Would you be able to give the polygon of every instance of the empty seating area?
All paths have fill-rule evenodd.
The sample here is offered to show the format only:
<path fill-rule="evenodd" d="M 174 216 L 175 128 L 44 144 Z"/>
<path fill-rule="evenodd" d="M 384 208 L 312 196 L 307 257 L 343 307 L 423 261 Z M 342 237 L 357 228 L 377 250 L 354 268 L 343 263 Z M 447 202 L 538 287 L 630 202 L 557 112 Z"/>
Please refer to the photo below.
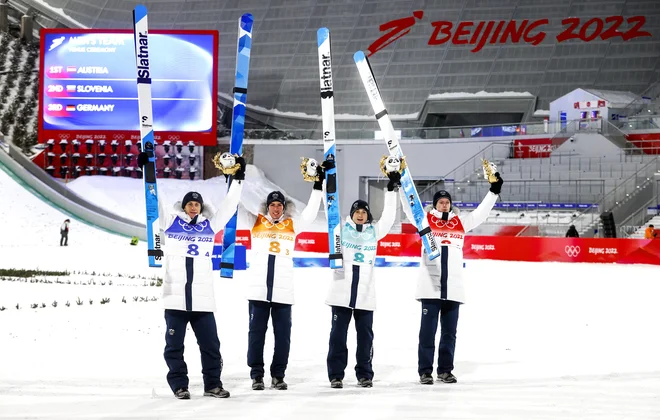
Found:
<path fill-rule="evenodd" d="M 538 95 L 537 109 L 547 109 L 550 101 L 574 89 L 596 81 L 595 88 L 641 92 L 647 87 L 649 71 L 656 63 L 658 39 L 649 38 L 641 42 L 607 42 L 597 39 L 590 43 L 568 42 L 555 45 L 547 41 L 535 46 L 527 42 L 486 44 L 477 54 L 460 45 L 428 45 L 434 29 L 430 22 L 438 21 L 461 22 L 551 19 L 544 29 L 549 38 L 557 36 L 564 28 L 560 21 L 567 16 L 580 18 L 584 22 L 595 17 L 603 19 L 609 16 L 646 16 L 645 30 L 655 34 L 658 30 L 658 9 L 653 1 L 612 0 L 598 3 L 535 0 L 521 1 L 463 1 L 423 2 L 413 6 L 407 2 L 334 2 L 273 0 L 246 4 L 240 1 L 150 2 L 150 26 L 163 29 L 221 29 L 219 57 L 231 57 L 236 45 L 235 25 L 239 16 L 250 9 L 258 23 L 254 36 L 250 80 L 250 102 L 267 109 L 319 114 L 316 50 L 316 30 L 323 24 L 331 29 L 333 38 L 333 65 L 336 114 L 370 115 L 371 108 L 354 73 L 352 54 L 359 49 L 365 50 L 382 35 L 379 26 L 393 20 L 411 16 L 414 10 L 421 9 L 424 15 L 403 38 L 373 55 L 371 60 L 390 113 L 399 115 L 419 112 L 429 93 L 457 92 L 502 91 L 533 92 Z M 84 26 L 129 29 L 131 25 L 130 5 L 102 0 L 59 0 L 50 3 Z M 233 86 L 233 60 L 220 60 L 219 91 L 230 92 Z M 39 5 L 37 0 L 22 0 L 27 4 Z"/>
<path fill-rule="evenodd" d="M 564 236 L 569 226 L 574 224 L 579 233 L 583 231 L 600 217 L 597 211 L 580 212 L 535 210 L 529 211 L 512 211 L 492 210 L 489 215 L 486 222 L 471 232 L 471 234 L 482 235 L 547 236 Z M 471 211 L 462 211 L 461 214 L 469 214 Z M 511 227 L 518 227 L 521 229 L 511 229 Z"/>
<path fill-rule="evenodd" d="M 85 140 L 49 139 L 46 143 L 46 148 L 41 155 L 35 158 L 34 162 L 44 168 L 51 176 L 63 179 L 76 178 L 82 175 L 100 175 L 142 178 L 142 170 L 137 164 L 137 156 L 141 149 L 141 143 L 136 140 L 115 139 L 111 140 L 90 138 Z M 188 179 L 193 180 L 200 175 L 203 162 L 203 148 L 193 141 L 184 141 L 175 139 L 157 142 L 155 150 L 156 158 L 157 176 L 165 178 Z"/>
<path fill-rule="evenodd" d="M 13 143 L 27 152 L 36 142 L 38 127 L 38 78 L 39 48 L 37 44 L 26 45 L 8 33 L 0 32 L 0 132 L 13 138 Z"/>
<path fill-rule="evenodd" d="M 628 237 L 631 239 L 643 239 L 644 237 L 646 228 L 650 225 L 654 225 L 655 229 L 660 229 L 660 215 L 658 215 L 649 220 L 645 225 L 641 226 Z"/>

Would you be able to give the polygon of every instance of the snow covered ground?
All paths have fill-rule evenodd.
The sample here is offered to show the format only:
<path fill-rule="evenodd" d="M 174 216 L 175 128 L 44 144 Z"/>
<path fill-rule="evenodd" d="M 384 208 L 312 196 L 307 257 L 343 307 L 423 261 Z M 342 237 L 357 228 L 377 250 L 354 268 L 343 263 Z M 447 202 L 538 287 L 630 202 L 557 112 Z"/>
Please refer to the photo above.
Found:
<path fill-rule="evenodd" d="M 658 268 L 649 266 L 468 261 L 466 269 L 469 302 L 461 308 L 455 371 L 459 384 L 418 385 L 416 366 L 420 306 L 414 299 L 414 285 L 408 268 L 378 268 L 378 306 L 374 324 L 374 388 L 362 389 L 354 386 L 355 332 L 349 332 L 349 360 L 344 389 L 329 388 L 325 365 L 330 327 L 330 309 L 323 303 L 328 279 L 324 269 L 297 268 L 291 356 L 287 373 L 288 391 L 252 391 L 246 362 L 248 319 L 247 303 L 243 297 L 242 280 L 249 272 L 237 272 L 235 279 L 217 279 L 216 286 L 218 328 L 224 361 L 223 382 L 232 395 L 227 401 L 203 397 L 199 352 L 192 331 L 187 331 L 186 354 L 193 398 L 187 402 L 174 399 L 165 380 L 166 366 L 162 357 L 165 330 L 159 288 L 150 284 L 161 270 L 147 268 L 144 245 L 130 246 L 128 240 L 72 221 L 69 247 L 59 247 L 58 227 L 66 216 L 44 204 L 0 170 L 1 215 L 4 221 L 0 241 L 0 267 L 72 271 L 71 276 L 39 277 L 50 284 L 0 280 L 0 371 L 0 419 L 188 419 L 249 418 L 289 419 L 366 417 L 376 419 L 422 418 L 481 419 L 657 419 L 660 407 L 660 341 L 657 337 L 657 322 L 660 318 Z M 100 206 L 130 179 L 102 178 L 104 192 L 92 199 Z M 136 198 L 112 203 L 124 215 L 134 214 Z M 176 184 L 186 189 L 185 180 L 162 184 L 167 194 L 182 196 Z M 271 359 L 273 342 L 269 330 L 265 359 Z M 208 181 L 193 184 L 204 193 Z M 101 298 L 111 298 L 101 306 Z"/>

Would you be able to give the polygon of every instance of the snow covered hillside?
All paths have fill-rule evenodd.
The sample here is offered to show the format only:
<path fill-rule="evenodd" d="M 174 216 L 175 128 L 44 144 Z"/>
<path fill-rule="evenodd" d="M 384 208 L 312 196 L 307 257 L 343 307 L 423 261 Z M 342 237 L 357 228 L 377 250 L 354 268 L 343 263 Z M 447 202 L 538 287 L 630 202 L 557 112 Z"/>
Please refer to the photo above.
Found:
<path fill-rule="evenodd" d="M 293 309 L 292 345 L 287 377 L 289 391 L 252 391 L 247 360 L 248 305 L 243 293 L 243 281 L 249 270 L 216 282 L 217 320 L 224 365 L 222 380 L 233 396 L 225 401 L 204 397 L 199 351 L 192 331 L 188 330 L 185 353 L 193 398 L 187 402 L 174 399 L 165 379 L 167 368 L 163 359 L 165 327 L 157 279 L 161 270 L 148 268 L 144 244 L 130 246 L 128 240 L 72 221 L 68 247 L 59 247 L 59 227 L 65 215 L 43 203 L 0 170 L 2 233 L 0 237 L 0 269 L 15 268 L 69 271 L 69 275 L 38 276 L 27 281 L 0 275 L 0 419 L 216 419 L 220 418 L 317 419 L 367 418 L 372 419 L 431 418 L 464 419 L 657 419 L 660 408 L 660 341 L 655 337 L 660 314 L 657 266 L 468 261 L 465 272 L 469 302 L 461 307 L 455 368 L 458 384 L 419 385 L 417 371 L 417 340 L 421 307 L 414 298 L 415 282 L 410 268 L 378 268 L 378 308 L 374 317 L 374 388 L 366 389 L 355 387 L 355 331 L 349 329 L 349 359 L 344 389 L 330 389 L 325 365 L 332 314 L 324 303 L 329 277 L 326 269 L 302 268 L 295 270 L 296 304 Z M 82 178 L 70 184 L 98 204 L 128 217 L 142 214 L 140 180 Z M 214 180 L 194 184 L 194 188 L 216 201 L 224 195 L 225 183 Z M 249 212 L 273 185 L 263 183 L 244 195 L 243 205 Z M 161 183 L 166 194 L 180 198 L 188 187 L 181 180 Z M 269 329 L 264 360 L 271 363 L 273 340 Z"/>

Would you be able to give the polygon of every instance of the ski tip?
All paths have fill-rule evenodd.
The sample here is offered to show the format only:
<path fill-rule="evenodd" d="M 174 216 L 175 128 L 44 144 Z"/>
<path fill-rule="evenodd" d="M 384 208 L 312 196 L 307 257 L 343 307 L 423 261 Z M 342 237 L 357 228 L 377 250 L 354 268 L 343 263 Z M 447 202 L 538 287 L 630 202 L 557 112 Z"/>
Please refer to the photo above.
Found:
<path fill-rule="evenodd" d="M 141 4 L 138 4 L 135 8 L 133 12 L 134 17 L 134 21 L 137 22 L 147 16 L 147 7 Z"/>
<path fill-rule="evenodd" d="M 357 64 L 358 63 L 365 60 L 366 58 L 363 51 L 357 51 L 354 55 L 354 60 Z"/>
<path fill-rule="evenodd" d="M 317 38 L 318 46 L 320 47 L 329 37 L 329 32 L 328 28 L 324 27 L 317 29 Z"/>
<path fill-rule="evenodd" d="M 239 35 L 240 37 L 244 33 L 248 34 L 251 39 L 251 34 L 254 21 L 253 15 L 249 13 L 244 13 L 239 19 Z"/>

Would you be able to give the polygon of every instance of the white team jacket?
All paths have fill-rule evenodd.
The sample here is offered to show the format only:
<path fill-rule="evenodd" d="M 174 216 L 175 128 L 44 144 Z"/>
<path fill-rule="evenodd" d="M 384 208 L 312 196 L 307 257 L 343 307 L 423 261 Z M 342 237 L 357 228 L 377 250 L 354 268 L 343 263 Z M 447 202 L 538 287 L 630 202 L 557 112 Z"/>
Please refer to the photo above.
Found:
<path fill-rule="evenodd" d="M 252 253 L 245 279 L 246 283 L 246 299 L 287 304 L 294 304 L 293 255 L 296 234 L 305 230 L 315 220 L 324 192 L 313 189 L 306 207 L 295 221 L 290 214 L 292 203 L 287 197 L 287 210 L 281 220 L 274 222 L 270 216 L 259 214 L 254 225 L 251 230 L 251 243 Z"/>
<path fill-rule="evenodd" d="M 159 214 L 163 248 L 165 273 L 162 289 L 164 309 L 201 312 L 214 312 L 216 308 L 213 281 L 220 275 L 213 272 L 211 259 L 215 234 L 223 228 L 235 212 L 242 192 L 242 182 L 234 181 L 217 211 L 210 203 L 204 203 L 202 214 L 198 215 L 196 225 L 190 225 L 191 218 L 182 210 L 181 201 L 175 202 L 170 211 L 166 211 L 160 199 L 159 202 Z"/>
<path fill-rule="evenodd" d="M 465 234 L 485 221 L 496 202 L 498 195 L 488 192 L 485 198 L 475 210 L 464 216 L 460 216 L 452 210 L 445 215 L 447 220 L 443 220 L 443 213 L 433 209 L 426 213 L 427 219 L 438 245 L 441 249 L 441 255 L 432 261 L 428 259 L 422 246 L 422 262 L 415 275 L 417 279 L 416 299 L 438 299 L 455 301 L 461 303 L 465 303 L 465 293 L 463 277 L 463 247 Z M 404 212 L 411 223 L 415 223 L 404 196 L 401 196 Z"/>
<path fill-rule="evenodd" d="M 388 234 L 395 220 L 397 192 L 385 192 L 384 208 L 381 217 L 375 225 L 369 224 L 364 224 L 361 232 L 357 232 L 355 224 L 348 215 L 342 231 L 342 252 L 345 268 L 334 271 L 325 303 L 332 306 L 338 306 L 356 309 L 374 311 L 376 307 L 376 291 L 374 273 L 377 246 L 377 242 Z"/>

